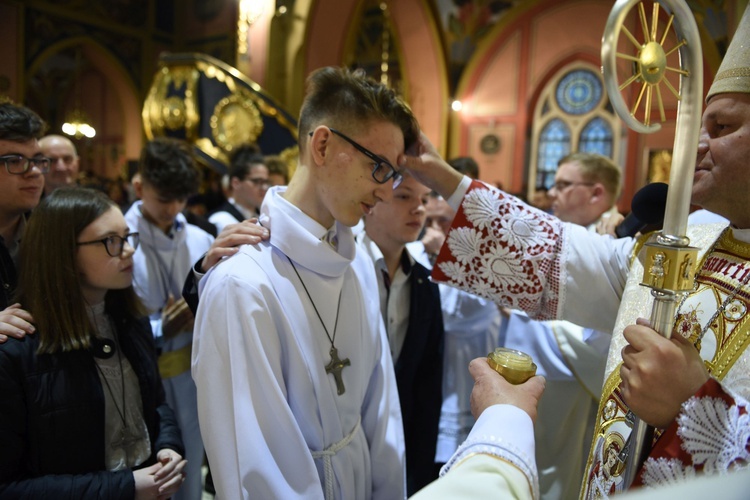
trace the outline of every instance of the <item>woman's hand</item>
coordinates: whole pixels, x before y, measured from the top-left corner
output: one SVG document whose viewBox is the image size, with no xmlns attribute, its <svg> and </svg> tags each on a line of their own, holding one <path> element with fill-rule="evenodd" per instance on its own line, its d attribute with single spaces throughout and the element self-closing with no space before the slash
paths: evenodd
<svg viewBox="0 0 750 500">
<path fill-rule="evenodd" d="M 184 481 L 185 477 L 182 472 L 188 462 L 179 454 L 173 450 L 164 448 L 157 453 L 157 459 L 163 466 L 154 476 L 156 481 L 160 484 L 159 491 L 159 498 L 168 498 L 174 495 L 179 489 Z"/>
<path fill-rule="evenodd" d="M 182 472 L 187 462 L 179 454 L 172 450 L 168 449 L 162 449 L 157 454 L 157 463 L 149 467 L 133 471 L 135 483 L 135 500 L 167 499 L 172 496 L 178 491 L 184 480 L 184 476 Z"/>
</svg>

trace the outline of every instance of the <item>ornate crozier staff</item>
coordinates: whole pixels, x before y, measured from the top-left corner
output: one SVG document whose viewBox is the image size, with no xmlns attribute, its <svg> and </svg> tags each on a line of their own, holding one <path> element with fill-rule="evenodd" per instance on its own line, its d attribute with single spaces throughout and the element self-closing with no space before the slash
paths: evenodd
<svg viewBox="0 0 750 500">
<path fill-rule="evenodd" d="M 675 138 L 669 182 L 669 188 L 663 229 L 654 241 L 646 244 L 647 249 L 642 285 L 650 287 L 654 301 L 650 319 L 652 327 L 667 339 L 671 336 L 678 302 L 682 296 L 693 289 L 697 249 L 689 246 L 689 239 L 685 237 L 700 128 L 703 76 L 702 51 L 695 19 L 684 0 L 661 0 L 654 2 L 651 27 L 647 23 L 645 9 L 639 0 L 617 0 L 610 14 L 603 37 L 602 56 L 605 85 L 614 108 L 623 121 L 632 129 L 641 133 L 652 133 L 660 129 L 659 124 L 650 124 L 651 102 L 655 94 L 663 122 L 665 119 L 659 84 L 663 82 L 678 98 L 678 107 Z M 630 435 L 618 458 L 625 463 L 624 487 L 630 486 L 649 451 L 654 430 L 629 412 L 634 424 Z M 622 25 L 629 12 L 637 3 L 645 40 L 642 44 Z M 637 72 L 620 86 L 617 81 L 617 58 L 635 62 Z M 643 84 L 633 110 L 628 110 L 620 92 L 632 83 Z M 617 43 L 621 30 L 637 48 L 637 56 L 617 53 Z M 657 39 L 659 4 L 664 5 L 666 12 L 672 12 L 661 39 Z M 673 23 L 679 43 L 669 51 L 665 51 L 663 44 Z M 667 67 L 667 56 L 675 50 L 679 51 L 680 69 Z M 679 91 L 675 90 L 666 78 L 667 71 L 677 71 L 680 75 Z M 645 93 L 644 124 L 634 117 Z"/>
</svg>

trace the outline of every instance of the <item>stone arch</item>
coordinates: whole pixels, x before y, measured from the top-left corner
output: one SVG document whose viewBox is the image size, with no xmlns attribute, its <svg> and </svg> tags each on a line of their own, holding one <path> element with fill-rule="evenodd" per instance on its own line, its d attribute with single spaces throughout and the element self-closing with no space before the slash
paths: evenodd
<svg viewBox="0 0 750 500">
<path fill-rule="evenodd" d="M 81 53 L 92 69 L 93 76 L 89 75 L 89 80 L 101 79 L 99 83 L 89 81 L 89 85 L 101 89 L 105 86 L 112 91 L 119 109 L 105 109 L 101 102 L 97 112 L 105 122 L 115 122 L 122 136 L 122 161 L 138 158 L 142 144 L 143 130 L 141 115 L 142 97 L 131 77 L 119 60 L 105 47 L 91 38 L 81 36 L 62 40 L 49 46 L 32 61 L 26 72 L 25 87 L 29 88 L 32 79 L 49 60 L 62 52 L 80 47 Z M 117 173 L 113 165 L 105 166 L 96 174 L 111 177 Z M 91 100 L 101 96 L 92 96 Z M 100 143 L 106 138 L 99 138 Z M 106 153 L 110 158 L 113 154 Z M 91 142 L 96 143 L 95 137 Z"/>
</svg>

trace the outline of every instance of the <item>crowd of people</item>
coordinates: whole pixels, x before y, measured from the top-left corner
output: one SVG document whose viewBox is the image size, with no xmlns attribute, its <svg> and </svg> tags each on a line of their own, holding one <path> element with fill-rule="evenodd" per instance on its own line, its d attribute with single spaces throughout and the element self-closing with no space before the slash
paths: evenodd
<svg viewBox="0 0 750 500">
<path fill-rule="evenodd" d="M 224 182 L 227 200 L 203 219 L 185 208 L 200 186 L 200 173 L 189 144 L 175 139 L 156 139 L 145 144 L 131 186 L 138 199 L 125 211 L 102 191 L 75 186 L 81 166 L 73 142 L 60 135 L 44 135 L 44 122 L 31 110 L 9 102 L 0 104 L 0 435 L 0 498 L 171 498 L 197 500 L 208 485 L 222 498 L 472 498 L 482 495 L 506 498 L 606 498 L 629 488 L 623 476 L 633 415 L 659 430 L 634 485 L 656 487 L 704 476 L 691 490 L 715 487 L 712 476 L 721 475 L 724 498 L 740 498 L 747 485 L 750 441 L 747 339 L 750 334 L 750 216 L 746 204 L 750 181 L 745 162 L 750 149 L 750 56 L 741 48 L 750 32 L 750 14 L 746 13 L 706 99 L 691 201 L 727 221 L 689 227 L 690 242 L 700 249 L 695 288 L 680 301 L 671 339 L 659 335 L 648 322 L 649 294 L 641 286 L 643 246 L 653 235 L 617 238 L 596 232 L 604 218 L 616 217 L 622 175 L 611 159 L 579 152 L 561 159 L 552 185 L 538 209 L 481 181 L 476 163 L 468 157 L 445 162 L 422 132 L 408 105 L 392 90 L 354 71 L 325 67 L 310 74 L 299 121 L 299 162 L 291 179 L 279 158 L 265 157 L 253 144 L 237 149 Z M 485 355 L 499 345 L 533 354 L 539 374 L 514 386 L 489 367 Z M 201 468 L 205 461 L 211 469 L 205 484 Z"/>
</svg>

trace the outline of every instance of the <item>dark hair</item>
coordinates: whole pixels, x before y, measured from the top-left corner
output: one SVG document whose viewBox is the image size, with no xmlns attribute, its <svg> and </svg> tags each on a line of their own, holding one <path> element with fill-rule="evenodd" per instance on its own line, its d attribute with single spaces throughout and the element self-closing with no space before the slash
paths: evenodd
<svg viewBox="0 0 750 500">
<path fill-rule="evenodd" d="M 473 158 L 469 157 L 458 157 L 448 161 L 449 164 L 457 171 L 473 179 L 479 179 L 479 167 L 477 163 Z"/>
<path fill-rule="evenodd" d="M 19 143 L 41 138 L 46 129 L 46 125 L 42 119 L 34 112 L 28 108 L 16 105 L 10 102 L 2 102 L 0 105 L 0 140 L 9 141 Z"/>
<path fill-rule="evenodd" d="M 81 288 L 79 271 L 77 267 L 77 238 L 84 229 L 102 215 L 117 205 L 104 194 L 92 189 L 76 187 L 58 189 L 42 200 L 29 219 L 20 248 L 19 284 L 16 294 L 16 300 L 31 313 L 37 326 L 39 338 L 38 353 L 54 353 L 90 348 L 92 338 L 97 334 L 86 313 L 86 304 Z M 112 317 L 130 319 L 143 316 L 145 312 L 131 286 L 121 290 L 109 290 L 105 296 L 105 309 Z"/>
<path fill-rule="evenodd" d="M 612 204 L 618 199 L 621 191 L 621 170 L 610 158 L 594 153 L 588 153 L 578 152 L 567 155 L 558 161 L 558 167 L 566 163 L 577 163 L 582 177 L 587 182 L 597 182 L 602 184 L 607 192 L 611 197 Z"/>
<path fill-rule="evenodd" d="M 379 120 L 390 122 L 399 127 L 403 134 L 406 150 L 418 139 L 419 129 L 417 121 L 406 102 L 390 88 L 368 77 L 361 70 L 351 71 L 345 68 L 331 67 L 324 67 L 313 72 L 307 79 L 307 90 L 300 114 L 299 125 L 299 137 L 306 137 L 316 126 L 321 125 L 359 132 L 372 121 Z M 305 141 L 300 141 L 300 150 L 304 149 Z"/>
<path fill-rule="evenodd" d="M 264 165 L 264 159 L 258 147 L 253 144 L 244 144 L 237 148 L 232 155 L 230 162 L 230 166 L 228 174 L 230 178 L 237 178 L 241 180 L 245 179 L 251 170 L 251 166 L 259 164 Z"/>
<path fill-rule="evenodd" d="M 187 198 L 198 191 L 201 178 L 192 149 L 186 142 L 180 140 L 168 138 L 157 138 L 147 143 L 142 151 L 138 167 L 138 171 L 143 182 L 148 184 L 156 190 L 160 196 L 170 200 Z"/>
<path fill-rule="evenodd" d="M 282 176 L 285 184 L 289 184 L 289 170 L 288 166 L 286 162 L 281 156 L 275 155 L 264 156 L 264 162 L 269 171 L 269 175 L 272 174 L 276 174 Z"/>
</svg>

